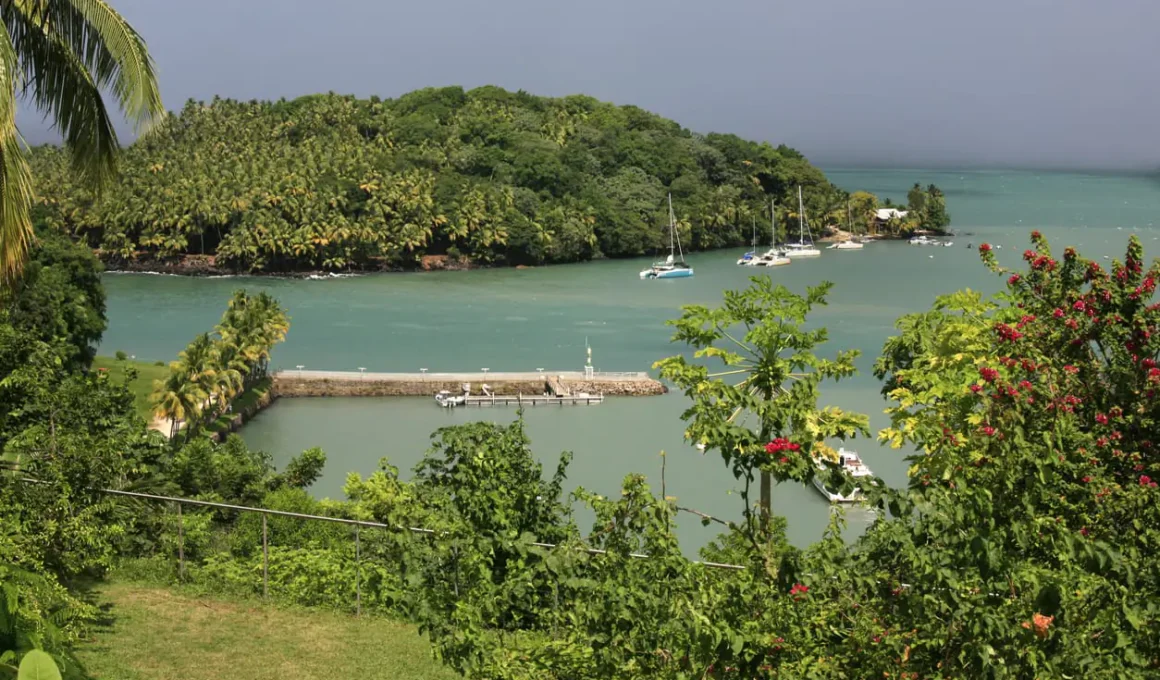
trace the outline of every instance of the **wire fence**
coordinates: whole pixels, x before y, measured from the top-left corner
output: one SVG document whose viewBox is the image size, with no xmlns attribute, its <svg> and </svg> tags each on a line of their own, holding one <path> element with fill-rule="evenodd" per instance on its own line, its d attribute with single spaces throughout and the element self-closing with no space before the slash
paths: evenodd
<svg viewBox="0 0 1160 680">
<path fill-rule="evenodd" d="M 175 504 L 177 520 L 177 544 L 178 576 L 184 579 L 186 571 L 184 506 L 190 506 L 257 514 L 261 516 L 262 594 L 264 598 L 269 598 L 269 546 L 268 517 L 290 518 L 307 522 L 318 522 L 340 524 L 353 527 L 355 555 L 355 607 L 357 616 L 362 614 L 362 551 L 361 529 L 400 531 L 430 536 L 437 541 L 441 533 L 429 528 L 394 525 L 371 521 L 325 516 L 171 496 L 110 489 L 98 489 L 101 494 L 131 498 L 165 504 Z M 576 548 L 543 542 L 531 542 L 531 546 L 546 549 L 577 549 L 591 555 L 605 555 L 608 551 L 595 548 Z M 691 561 L 691 563 L 709 568 L 742 571 L 745 566 L 707 561 Z M 649 555 L 642 553 L 628 553 L 629 557 L 636 559 L 648 559 Z M 24 482 L 42 484 L 46 482 L 25 478 Z"/>
</svg>

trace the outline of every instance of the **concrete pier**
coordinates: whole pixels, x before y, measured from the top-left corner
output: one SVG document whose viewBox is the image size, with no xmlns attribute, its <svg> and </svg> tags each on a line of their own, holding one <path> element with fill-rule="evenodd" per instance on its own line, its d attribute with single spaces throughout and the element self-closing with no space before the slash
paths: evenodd
<svg viewBox="0 0 1160 680">
<path fill-rule="evenodd" d="M 643 372 L 623 373 L 568 371 L 448 373 L 378 373 L 350 371 L 321 371 L 288 369 L 273 373 L 274 393 L 280 397 L 365 396 L 433 396 L 442 389 L 456 395 L 463 394 L 465 384 L 470 385 L 470 395 L 484 395 L 482 385 L 487 384 L 490 393 L 499 396 L 531 396 L 548 394 L 562 396 L 584 393 L 592 395 L 617 396 L 644 396 L 659 395 L 668 391 L 664 385 Z"/>
</svg>

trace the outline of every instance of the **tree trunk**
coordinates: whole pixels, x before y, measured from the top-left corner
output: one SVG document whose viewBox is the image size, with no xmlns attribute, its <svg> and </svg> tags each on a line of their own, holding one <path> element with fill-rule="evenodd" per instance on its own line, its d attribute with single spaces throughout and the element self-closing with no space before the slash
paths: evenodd
<svg viewBox="0 0 1160 680">
<path fill-rule="evenodd" d="M 763 471 L 760 474 L 760 524 L 763 531 L 768 533 L 771 515 L 771 476 L 769 472 Z"/>
</svg>

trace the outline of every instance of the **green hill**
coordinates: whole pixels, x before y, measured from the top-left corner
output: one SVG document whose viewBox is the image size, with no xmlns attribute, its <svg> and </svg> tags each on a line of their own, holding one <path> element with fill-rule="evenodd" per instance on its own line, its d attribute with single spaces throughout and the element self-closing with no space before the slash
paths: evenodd
<svg viewBox="0 0 1160 680">
<path fill-rule="evenodd" d="M 796 210 L 796 185 L 805 187 L 808 215 L 816 217 L 844 205 L 845 196 L 798 152 L 725 134 L 697 135 L 674 122 L 632 106 L 616 106 L 585 96 L 546 98 L 489 86 L 469 91 L 450 87 L 415 91 L 392 101 L 325 94 L 278 102 L 193 101 L 127 150 L 120 180 L 97 198 L 73 179 L 65 155 L 55 147 L 39 147 L 32 156 L 41 219 L 86 241 L 111 264 L 205 261 L 213 254 L 217 268 L 262 271 L 410 268 L 444 254 L 451 263 L 533 264 L 643 255 L 667 246 L 665 196 L 671 190 L 684 243 L 692 250 L 747 244 L 753 222 L 767 224 L 769 199 Z"/>
</svg>

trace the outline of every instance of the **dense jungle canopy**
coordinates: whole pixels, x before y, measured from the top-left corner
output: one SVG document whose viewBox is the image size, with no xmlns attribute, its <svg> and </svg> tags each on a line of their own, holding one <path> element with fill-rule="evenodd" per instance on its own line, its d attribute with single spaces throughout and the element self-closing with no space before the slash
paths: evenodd
<svg viewBox="0 0 1160 680">
<path fill-rule="evenodd" d="M 672 121 L 633 106 L 616 106 L 582 95 L 548 98 L 486 86 L 471 91 L 449 87 L 419 90 L 391 100 L 324 94 L 274 102 L 191 101 L 124 152 L 120 181 L 97 196 L 73 175 L 67 155 L 56 147 L 40 147 L 33 153 L 38 218 L 90 244 L 110 263 L 180 261 L 190 255 L 213 255 L 220 268 L 262 271 L 410 268 L 431 254 L 478 264 L 533 264 L 649 254 L 668 245 L 666 194 L 671 191 L 682 241 L 689 250 L 748 244 L 753 224 L 768 225 L 770 199 L 777 201 L 782 222 L 797 221 L 796 188 L 803 186 L 807 216 L 814 225 L 845 219 L 847 196 L 795 150 L 723 134 L 695 134 Z"/>
</svg>

